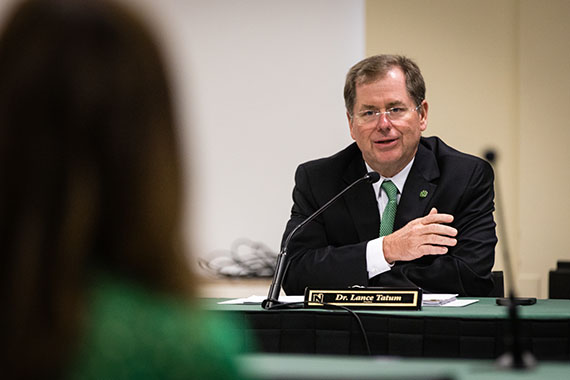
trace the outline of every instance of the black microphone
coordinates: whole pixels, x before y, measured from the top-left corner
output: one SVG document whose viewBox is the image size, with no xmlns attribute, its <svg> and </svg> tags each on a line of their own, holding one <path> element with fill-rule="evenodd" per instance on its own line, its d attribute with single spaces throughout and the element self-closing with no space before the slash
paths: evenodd
<svg viewBox="0 0 570 380">
<path fill-rule="evenodd" d="M 323 212 L 346 192 L 361 182 L 374 183 L 380 180 L 380 175 L 376 172 L 371 171 L 355 181 L 318 209 L 306 219 L 295 227 L 288 235 L 282 247 L 277 259 L 274 275 L 269 291 L 268 296 L 269 297 L 262 302 L 262 307 L 265 309 L 269 309 L 276 305 L 281 304 L 278 300 L 282 285 L 284 275 L 288 266 L 287 255 L 288 244 L 297 231 L 301 229 L 307 224 L 313 220 Z"/>
<path fill-rule="evenodd" d="M 488 149 L 484 154 L 485 157 L 487 161 L 493 165 L 495 164 L 496 154 L 496 152 L 492 149 Z"/>
<path fill-rule="evenodd" d="M 495 302 L 499 305 L 508 307 L 510 325 L 511 329 L 510 334 L 510 346 L 505 353 L 498 358 L 497 362 L 500 367 L 522 369 L 534 367 L 536 361 L 533 355 L 527 351 L 523 351 L 520 340 L 519 323 L 518 311 L 517 309 L 518 305 L 531 305 L 536 303 L 536 298 L 520 298 L 515 296 L 515 288 L 514 273 L 511 262 L 510 252 L 508 248 L 506 230 L 502 217 L 503 215 L 501 207 L 502 203 L 498 177 L 498 174 L 495 181 L 496 195 L 496 211 L 497 223 L 500 233 L 503 238 L 502 246 L 503 248 L 503 256 L 505 263 L 505 273 L 509 290 L 509 298 L 497 298 Z M 495 167 L 497 155 L 493 149 L 489 149 L 483 154 L 490 164 Z"/>
</svg>

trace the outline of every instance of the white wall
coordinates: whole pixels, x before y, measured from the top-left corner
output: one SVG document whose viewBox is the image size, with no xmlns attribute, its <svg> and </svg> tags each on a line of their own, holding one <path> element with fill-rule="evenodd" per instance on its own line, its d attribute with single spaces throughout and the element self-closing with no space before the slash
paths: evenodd
<svg viewBox="0 0 570 380">
<path fill-rule="evenodd" d="M 171 60 L 184 129 L 183 137 L 188 160 L 191 164 L 188 183 L 192 196 L 187 208 L 194 221 L 186 229 L 187 236 L 192 237 L 196 255 L 206 256 L 214 250 L 228 249 L 235 238 L 246 237 L 264 243 L 277 252 L 292 203 L 291 196 L 295 167 L 303 161 L 332 154 L 351 142 L 346 121 L 342 93 L 345 75 L 349 68 L 364 56 L 364 1 L 331 0 L 247 1 L 201 0 L 129 0 L 149 11 L 162 33 Z"/>
<path fill-rule="evenodd" d="M 206 256 L 214 250 L 227 249 L 236 238 L 245 237 L 265 243 L 273 250 L 278 251 L 282 233 L 290 212 L 294 170 L 300 162 L 333 153 L 350 142 L 342 95 L 345 75 L 350 66 L 364 57 L 364 1 L 334 0 L 240 0 L 123 0 L 137 8 L 154 28 L 163 44 L 172 72 L 179 108 L 186 162 L 190 163 L 187 175 L 190 196 L 186 211 L 194 220 L 185 227 L 185 234 L 192 239 L 194 255 Z M 0 1 L 0 23 L 6 15 L 6 10 L 18 0 Z"/>
</svg>

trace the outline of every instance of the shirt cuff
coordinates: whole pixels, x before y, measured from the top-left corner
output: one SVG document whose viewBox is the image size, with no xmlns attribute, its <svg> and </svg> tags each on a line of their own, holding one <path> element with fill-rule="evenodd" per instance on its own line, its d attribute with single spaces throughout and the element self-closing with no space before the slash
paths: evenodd
<svg viewBox="0 0 570 380">
<path fill-rule="evenodd" d="M 379 237 L 368 242 L 366 248 L 366 255 L 367 267 L 368 275 L 369 279 L 375 276 L 384 272 L 389 271 L 394 264 L 390 265 L 385 259 L 383 252 L 383 237 Z"/>
</svg>

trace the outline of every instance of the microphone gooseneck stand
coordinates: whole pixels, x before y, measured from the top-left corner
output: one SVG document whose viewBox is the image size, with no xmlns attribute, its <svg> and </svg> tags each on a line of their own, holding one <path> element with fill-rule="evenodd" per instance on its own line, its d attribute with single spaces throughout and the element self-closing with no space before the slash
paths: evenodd
<svg viewBox="0 0 570 380">
<path fill-rule="evenodd" d="M 501 236 L 503 236 L 503 257 L 505 261 L 505 271 L 509 293 L 509 298 L 497 299 L 497 304 L 508 307 L 510 334 L 508 335 L 509 341 L 506 342 L 507 350 L 497 360 L 497 365 L 502 368 L 509 369 L 518 369 L 520 370 L 532 368 L 536 365 L 536 360 L 530 352 L 523 350 L 520 337 L 520 319 L 518 313 L 518 309 L 519 305 L 531 304 L 537 301 L 535 298 L 516 298 L 515 293 L 514 274 L 510 254 L 506 232 L 502 217 L 503 215 L 501 207 L 501 195 L 499 185 L 498 176 L 496 176 L 495 184 L 496 190 L 496 213 L 497 223 Z M 484 154 L 487 161 L 496 168 L 496 154 L 493 150 L 489 150 Z"/>
<path fill-rule="evenodd" d="M 269 297 L 262 302 L 262 307 L 265 309 L 270 309 L 282 303 L 278 300 L 282 285 L 284 276 L 288 267 L 287 252 L 288 246 L 291 239 L 295 234 L 298 231 L 323 212 L 346 192 L 361 182 L 375 183 L 380 179 L 380 175 L 375 172 L 368 172 L 367 174 L 355 181 L 318 209 L 306 219 L 299 224 L 290 232 L 285 241 L 278 256 L 273 279 L 269 291 L 268 296 Z"/>
</svg>

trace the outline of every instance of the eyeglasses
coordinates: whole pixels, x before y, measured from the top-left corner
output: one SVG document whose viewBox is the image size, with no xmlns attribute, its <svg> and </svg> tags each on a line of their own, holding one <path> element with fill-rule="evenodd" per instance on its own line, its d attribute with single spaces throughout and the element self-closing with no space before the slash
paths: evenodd
<svg viewBox="0 0 570 380">
<path fill-rule="evenodd" d="M 377 123 L 381 116 L 381 115 L 385 114 L 388 120 L 393 121 L 397 121 L 402 119 L 411 111 L 417 111 L 421 106 L 421 104 L 416 107 L 412 109 L 411 108 L 396 106 L 398 107 L 392 107 L 385 111 L 371 110 L 367 110 L 357 113 L 356 117 L 360 123 L 365 124 L 373 124 Z"/>
</svg>

